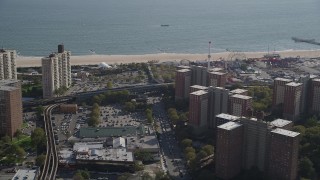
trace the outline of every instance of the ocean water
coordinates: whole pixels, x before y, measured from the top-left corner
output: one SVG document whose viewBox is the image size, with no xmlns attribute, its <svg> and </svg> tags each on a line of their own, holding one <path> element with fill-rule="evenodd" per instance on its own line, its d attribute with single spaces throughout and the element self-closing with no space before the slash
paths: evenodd
<svg viewBox="0 0 320 180">
<path fill-rule="evenodd" d="M 65 48 L 72 51 L 72 54 L 77 55 L 91 54 L 91 50 L 98 54 L 133 54 L 170 53 L 208 53 L 208 42 L 212 41 L 212 51 L 221 52 L 227 49 L 234 51 L 267 51 L 269 46 L 271 50 L 301 50 L 320 49 L 319 46 L 302 43 L 295 43 L 291 40 L 292 36 L 308 39 L 315 39 L 320 41 L 320 0 L 315 0 L 0 0 L 0 47 L 15 49 L 23 56 L 45 56 L 57 49 L 57 44 L 61 43 L 65 44 Z M 161 24 L 168 24 L 168 27 L 161 27 Z"/>
</svg>

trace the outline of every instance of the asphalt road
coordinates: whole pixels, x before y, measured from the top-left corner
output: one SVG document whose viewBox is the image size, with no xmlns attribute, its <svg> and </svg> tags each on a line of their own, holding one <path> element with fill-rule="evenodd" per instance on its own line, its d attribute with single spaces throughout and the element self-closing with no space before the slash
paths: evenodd
<svg viewBox="0 0 320 180">
<path fill-rule="evenodd" d="M 160 144 L 161 154 L 162 160 L 161 160 L 163 165 L 170 175 L 171 176 L 176 179 L 190 179 L 186 173 L 185 160 L 183 154 L 183 153 L 178 145 L 179 143 L 176 139 L 174 132 L 171 127 L 169 118 L 168 117 L 164 107 L 164 104 L 161 102 L 156 98 L 152 98 L 154 101 L 153 112 L 154 118 L 156 123 L 160 124 L 160 132 L 159 130 L 160 138 Z"/>
</svg>

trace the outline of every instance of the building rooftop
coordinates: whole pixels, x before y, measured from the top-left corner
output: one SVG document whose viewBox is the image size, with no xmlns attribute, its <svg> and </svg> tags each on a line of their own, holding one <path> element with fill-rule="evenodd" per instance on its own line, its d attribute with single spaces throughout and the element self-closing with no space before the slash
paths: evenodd
<svg viewBox="0 0 320 180">
<path fill-rule="evenodd" d="M 178 68 L 183 69 L 190 69 L 190 66 L 189 66 L 182 65 L 178 66 Z"/>
<path fill-rule="evenodd" d="M 80 143 L 75 143 L 73 147 L 73 150 L 77 152 L 82 152 L 89 151 L 91 149 L 98 149 L 103 148 L 103 143 L 101 142 L 78 142 Z"/>
<path fill-rule="evenodd" d="M 149 149 L 158 150 L 159 148 L 158 141 L 156 137 L 157 136 L 146 136 L 142 137 L 127 137 L 127 148 L 131 150 L 138 149 L 151 150 Z"/>
<path fill-rule="evenodd" d="M 194 86 L 190 86 L 190 88 L 195 88 L 201 90 L 207 90 L 208 88 L 209 87 L 198 85 L 192 85 Z"/>
<path fill-rule="evenodd" d="M 92 149 L 90 153 L 88 154 L 77 154 L 76 156 L 76 160 L 95 161 L 100 161 L 98 162 L 105 161 L 106 163 L 109 162 L 133 162 L 133 153 L 131 152 L 127 152 L 125 148 L 116 149 L 110 148 L 112 149 L 106 148 L 108 149 L 103 148 L 105 149 Z"/>
<path fill-rule="evenodd" d="M 183 72 L 181 73 L 186 72 L 190 72 L 190 69 L 179 69 L 181 70 L 177 70 L 177 72 Z"/>
<path fill-rule="evenodd" d="M 240 119 L 240 117 L 231 115 L 229 114 L 222 113 L 215 116 L 218 118 L 220 118 L 229 120 L 234 121 Z"/>
<path fill-rule="evenodd" d="M 227 73 L 215 71 L 211 71 L 207 73 L 210 73 L 208 74 L 221 75 L 225 75 Z"/>
<path fill-rule="evenodd" d="M 286 86 L 291 86 L 295 87 L 303 85 L 301 84 L 303 83 L 289 82 L 291 83 L 287 83 Z"/>
<path fill-rule="evenodd" d="M 247 99 L 252 99 L 252 97 L 244 95 L 236 94 L 231 96 L 232 97 L 242 99 L 249 100 Z"/>
<path fill-rule="evenodd" d="M 223 124 L 217 127 L 219 128 L 227 130 L 232 130 L 238 127 L 242 126 L 242 124 L 235 122 L 228 122 L 224 124 Z"/>
<path fill-rule="evenodd" d="M 0 90 L 3 91 L 10 91 L 18 89 L 19 88 L 8 86 L 0 86 Z"/>
<path fill-rule="evenodd" d="M 126 147 L 125 139 L 121 137 L 119 137 L 114 139 L 113 140 L 113 148 L 117 148 L 121 147 L 124 148 Z"/>
<path fill-rule="evenodd" d="M 291 82 L 293 80 L 282 78 L 275 78 L 275 80 L 280 81 Z"/>
<path fill-rule="evenodd" d="M 13 180 L 33 180 L 37 179 L 38 169 L 26 170 L 28 169 L 19 169 L 15 175 L 12 179 Z"/>
<path fill-rule="evenodd" d="M 145 129 L 143 125 L 139 125 L 141 126 L 134 126 L 116 127 L 108 127 L 90 128 L 80 128 L 79 133 L 79 137 L 82 138 L 91 138 L 110 137 L 115 137 L 130 136 L 141 135 L 145 135 Z"/>
<path fill-rule="evenodd" d="M 230 93 L 235 94 L 241 94 L 247 92 L 248 92 L 248 90 L 242 89 L 235 89 L 231 91 L 230 92 Z"/>
<path fill-rule="evenodd" d="M 203 90 L 199 90 L 191 93 L 190 94 L 199 96 L 202 95 L 209 93 L 208 92 Z"/>
<path fill-rule="evenodd" d="M 208 70 L 210 71 L 208 72 L 215 72 L 225 70 L 222 68 L 212 68 Z"/>
<path fill-rule="evenodd" d="M 273 127 L 274 126 L 280 128 L 285 126 L 293 122 L 291 121 L 290 121 L 282 119 L 277 119 L 273 121 L 270 123 Z"/>
<path fill-rule="evenodd" d="M 274 133 L 287 136 L 291 137 L 295 137 L 299 135 L 300 133 L 295 132 L 279 128 L 274 129 L 276 130 L 271 131 L 271 133 Z"/>
<path fill-rule="evenodd" d="M 312 79 L 312 81 L 320 82 L 320 79 L 318 78 L 314 78 L 316 79 Z"/>
<path fill-rule="evenodd" d="M 11 79 L 3 79 L 5 80 L 0 80 L 0 86 L 15 86 L 17 82 L 18 84 L 20 81 L 19 80 Z"/>
</svg>

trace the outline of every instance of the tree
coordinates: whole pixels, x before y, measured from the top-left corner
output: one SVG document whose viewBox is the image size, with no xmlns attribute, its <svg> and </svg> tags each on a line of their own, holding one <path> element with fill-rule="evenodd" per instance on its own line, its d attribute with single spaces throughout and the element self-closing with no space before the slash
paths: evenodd
<svg viewBox="0 0 320 180">
<path fill-rule="evenodd" d="M 124 109 L 129 112 L 133 112 L 134 111 L 136 107 L 135 107 L 134 103 L 130 102 L 126 102 L 124 106 Z"/>
<path fill-rule="evenodd" d="M 193 160 L 196 158 L 196 154 L 193 152 L 189 152 L 187 153 L 186 154 L 186 158 L 188 161 L 192 161 Z"/>
<path fill-rule="evenodd" d="M 87 180 L 90 179 L 90 174 L 88 170 L 78 170 L 75 175 L 77 177 L 81 179 Z"/>
<path fill-rule="evenodd" d="M 36 115 L 39 117 L 41 117 L 44 111 L 44 107 L 40 105 L 36 107 Z"/>
<path fill-rule="evenodd" d="M 35 164 L 40 167 L 41 166 L 43 166 L 46 158 L 46 155 L 42 154 L 38 156 L 37 155 L 36 162 Z"/>
<path fill-rule="evenodd" d="M 168 175 L 161 171 L 157 172 L 156 173 L 155 180 L 170 180 L 170 177 Z"/>
<path fill-rule="evenodd" d="M 198 162 L 204 158 L 208 156 L 208 155 L 205 151 L 201 150 L 197 153 L 196 157 L 198 161 Z"/>
<path fill-rule="evenodd" d="M 40 145 L 45 144 L 46 138 L 44 130 L 41 128 L 37 128 L 33 131 L 32 131 L 31 135 L 31 139 L 32 143 L 35 147 Z"/>
<path fill-rule="evenodd" d="M 144 172 L 141 177 L 142 180 L 152 180 L 153 179 L 150 175 L 149 173 L 145 172 Z"/>
<path fill-rule="evenodd" d="M 208 154 L 206 155 L 212 155 L 214 152 L 214 147 L 211 145 L 206 145 L 202 147 L 202 150 Z"/>
<path fill-rule="evenodd" d="M 107 88 L 110 89 L 114 86 L 113 85 L 111 81 L 108 81 L 107 84 Z"/>
<path fill-rule="evenodd" d="M 300 172 L 301 176 L 303 177 L 312 179 L 314 177 L 315 173 L 315 169 L 314 169 L 312 161 L 309 158 L 305 157 L 301 159 L 300 160 L 299 164 Z"/>
<path fill-rule="evenodd" d="M 192 145 L 192 140 L 190 139 L 186 139 L 182 140 L 181 144 L 183 148 L 191 147 Z"/>
<path fill-rule="evenodd" d="M 22 136 L 23 134 L 21 130 L 19 129 L 17 129 L 15 133 L 15 137 L 19 140 Z"/>
<path fill-rule="evenodd" d="M 26 153 L 24 149 L 18 146 L 15 151 L 15 152 L 19 159 L 20 158 L 21 159 L 25 157 Z"/>
<path fill-rule="evenodd" d="M 6 135 L 0 139 L 2 140 L 4 144 L 8 144 L 11 143 L 11 138 L 7 135 Z"/>
<path fill-rule="evenodd" d="M 192 147 L 186 147 L 184 151 L 185 155 L 186 154 L 190 152 L 195 153 L 195 149 Z"/>
</svg>

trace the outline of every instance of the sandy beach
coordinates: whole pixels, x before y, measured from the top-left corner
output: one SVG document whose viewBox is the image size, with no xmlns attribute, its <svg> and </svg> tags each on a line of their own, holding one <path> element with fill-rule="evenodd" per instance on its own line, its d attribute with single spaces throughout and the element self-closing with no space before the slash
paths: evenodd
<svg viewBox="0 0 320 180">
<path fill-rule="evenodd" d="M 95 55 L 71 56 L 71 65 L 87 65 L 98 64 L 102 62 L 109 64 L 119 63 L 143 62 L 147 62 L 152 60 L 156 60 L 160 62 L 169 61 L 179 61 L 185 59 L 192 61 L 203 60 L 207 59 L 207 54 L 187 54 L 165 53 L 158 54 L 133 55 Z M 320 50 L 292 50 L 288 51 L 280 51 L 274 52 L 280 54 L 282 58 L 289 57 L 296 57 L 298 56 L 308 58 L 316 57 L 320 57 Z M 17 67 L 34 67 L 41 66 L 41 57 L 21 56 L 17 56 Z M 212 60 L 217 60 L 221 59 L 229 60 L 228 57 L 232 56 L 232 53 L 228 52 L 224 52 L 220 53 L 212 53 Z M 268 52 L 243 52 L 242 55 L 244 54 L 247 58 L 258 58 L 262 57 Z"/>
</svg>

